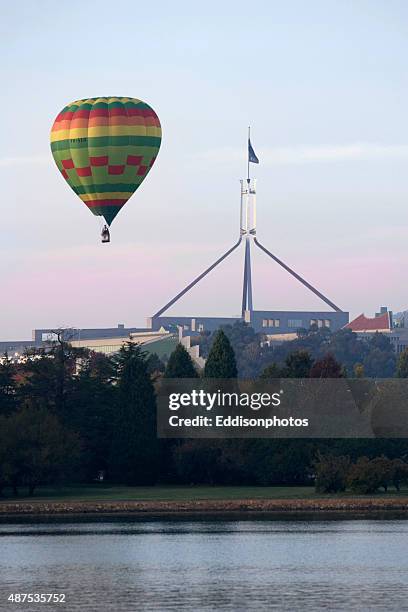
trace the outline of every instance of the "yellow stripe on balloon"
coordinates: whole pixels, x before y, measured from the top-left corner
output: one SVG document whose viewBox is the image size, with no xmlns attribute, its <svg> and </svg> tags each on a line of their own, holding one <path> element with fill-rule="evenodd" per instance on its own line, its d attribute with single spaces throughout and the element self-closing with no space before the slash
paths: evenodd
<svg viewBox="0 0 408 612">
<path fill-rule="evenodd" d="M 92 137 L 119 136 L 159 136 L 158 128 L 154 126 L 132 125 L 134 126 L 125 125 L 121 126 L 98 126 L 86 128 L 78 128 L 58 130 L 51 133 L 51 142 L 55 142 L 61 140 Z"/>
<path fill-rule="evenodd" d="M 129 199 L 134 192 L 106 192 L 104 193 L 86 194 L 82 194 L 79 196 L 84 203 L 90 200 L 118 199 Z"/>
</svg>

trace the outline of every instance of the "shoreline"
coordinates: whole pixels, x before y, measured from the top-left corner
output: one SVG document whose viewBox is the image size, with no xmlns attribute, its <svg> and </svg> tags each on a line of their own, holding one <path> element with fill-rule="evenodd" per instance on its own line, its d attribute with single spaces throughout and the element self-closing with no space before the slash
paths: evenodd
<svg viewBox="0 0 408 612">
<path fill-rule="evenodd" d="M 319 519 L 325 518 L 329 519 L 408 518 L 408 498 L 391 497 L 387 499 L 374 497 L 364 498 L 348 497 L 350 498 L 283 499 L 203 500 L 175 501 L 48 501 L 35 500 L 21 502 L 4 500 L 0 502 L 0 521 L 21 519 L 25 520 L 74 519 L 116 519 L 123 518 L 143 520 L 154 520 L 158 519 L 181 520 L 217 519 L 236 520 L 263 518 L 268 519 L 294 519 L 298 518 Z"/>
</svg>

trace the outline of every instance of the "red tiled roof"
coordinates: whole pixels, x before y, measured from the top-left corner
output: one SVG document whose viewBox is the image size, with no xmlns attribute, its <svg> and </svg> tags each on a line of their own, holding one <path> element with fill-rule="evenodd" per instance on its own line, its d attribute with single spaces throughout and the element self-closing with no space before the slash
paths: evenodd
<svg viewBox="0 0 408 612">
<path fill-rule="evenodd" d="M 356 318 L 345 326 L 345 328 L 350 329 L 355 332 L 371 331 L 373 332 L 378 331 L 391 330 L 390 314 L 387 312 L 377 317 L 371 318 L 366 317 L 363 313 Z"/>
</svg>

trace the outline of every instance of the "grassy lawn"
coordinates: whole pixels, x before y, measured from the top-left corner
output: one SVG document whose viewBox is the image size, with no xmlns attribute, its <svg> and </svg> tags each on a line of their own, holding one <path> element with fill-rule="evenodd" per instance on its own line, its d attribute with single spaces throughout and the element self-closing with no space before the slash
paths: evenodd
<svg viewBox="0 0 408 612">
<path fill-rule="evenodd" d="M 347 496 L 347 492 L 340 495 L 330 495 L 316 494 L 313 487 L 284 487 L 216 486 L 212 487 L 206 486 L 166 486 L 144 487 L 111 486 L 96 484 L 94 485 L 54 488 L 48 487 L 39 487 L 35 492 L 34 497 L 26 497 L 26 490 L 22 488 L 18 497 L 14 497 L 9 489 L 4 490 L 6 497 L 0 499 L 0 503 L 4 502 L 38 501 L 123 501 L 135 500 L 144 501 L 160 500 L 165 501 L 214 500 L 259 499 L 311 499 L 321 497 L 332 497 Z M 377 493 L 375 497 L 408 496 L 408 489 L 402 490 L 399 494 L 392 488 L 387 494 Z"/>
</svg>

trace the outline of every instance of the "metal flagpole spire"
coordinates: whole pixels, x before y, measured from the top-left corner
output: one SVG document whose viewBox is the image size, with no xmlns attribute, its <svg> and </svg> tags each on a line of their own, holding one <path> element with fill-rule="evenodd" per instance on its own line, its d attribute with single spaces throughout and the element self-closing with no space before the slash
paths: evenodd
<svg viewBox="0 0 408 612">
<path fill-rule="evenodd" d="M 342 312 L 340 308 L 301 276 L 260 243 L 256 236 L 256 179 L 250 179 L 250 163 L 258 164 L 259 160 L 255 153 L 250 140 L 250 126 L 248 126 L 247 159 L 247 179 L 241 179 L 240 222 L 240 230 L 237 242 L 233 245 L 211 265 L 207 268 L 158 311 L 152 316 L 152 323 L 189 291 L 239 247 L 244 236 L 245 238 L 244 270 L 243 279 L 242 302 L 242 320 L 251 323 L 253 309 L 252 290 L 251 255 L 251 243 L 255 243 L 255 245 L 310 291 L 335 311 Z"/>
<path fill-rule="evenodd" d="M 250 142 L 250 126 L 248 126 L 247 159 L 247 177 L 245 186 L 245 181 L 241 180 L 241 235 L 245 235 L 245 244 L 244 267 L 241 316 L 245 319 L 246 312 L 249 312 L 249 320 L 253 309 L 252 284 L 251 257 L 251 243 L 256 234 L 256 197 L 255 180 L 251 182 L 250 173 L 250 161 L 254 162 L 255 153 L 251 159 L 252 146 Z"/>
<path fill-rule="evenodd" d="M 248 126 L 248 142 L 247 161 L 247 182 L 249 185 L 250 181 L 250 157 L 249 152 L 250 134 L 250 126 Z"/>
</svg>

